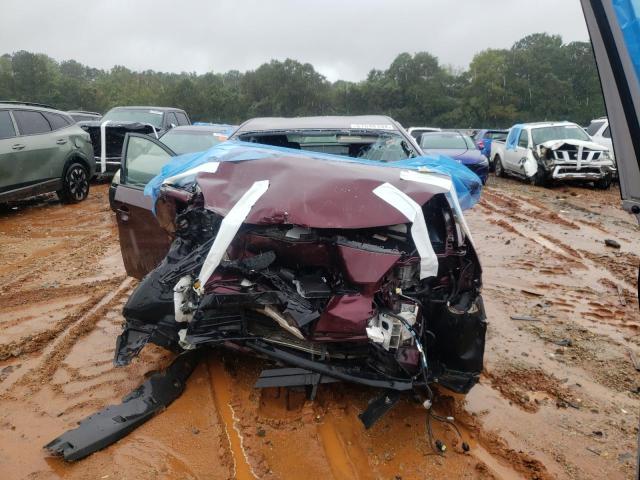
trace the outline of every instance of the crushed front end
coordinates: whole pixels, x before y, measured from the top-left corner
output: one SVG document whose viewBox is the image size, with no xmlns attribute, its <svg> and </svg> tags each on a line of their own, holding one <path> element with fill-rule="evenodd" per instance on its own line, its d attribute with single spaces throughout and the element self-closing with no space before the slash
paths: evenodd
<svg viewBox="0 0 640 480">
<path fill-rule="evenodd" d="M 615 164 L 606 148 L 591 142 L 567 139 L 558 141 L 554 140 L 539 145 L 536 150 L 536 154 L 549 179 L 554 180 L 599 181 L 604 185 L 609 185 L 616 173 Z"/>
<path fill-rule="evenodd" d="M 329 378 L 398 391 L 430 391 L 427 384 L 436 382 L 464 394 L 477 382 L 482 369 L 486 324 L 481 294 L 481 268 L 451 180 L 444 176 L 386 168 L 283 155 L 277 158 L 219 163 L 195 173 L 164 179 L 156 205 L 158 218 L 166 218 L 176 212 L 172 228 L 176 237 L 164 261 L 143 279 L 124 307 L 126 325 L 117 342 L 115 363 L 122 366 L 130 361 L 148 341 L 177 352 L 221 345 L 241 353 L 252 353 Z"/>
</svg>

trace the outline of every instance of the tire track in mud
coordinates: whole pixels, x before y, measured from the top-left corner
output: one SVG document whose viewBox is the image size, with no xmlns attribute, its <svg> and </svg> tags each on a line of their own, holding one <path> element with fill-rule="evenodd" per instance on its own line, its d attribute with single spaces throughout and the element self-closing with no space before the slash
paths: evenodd
<svg viewBox="0 0 640 480">
<path fill-rule="evenodd" d="M 0 344 L 0 360 L 5 360 L 12 357 L 20 357 L 25 354 L 34 353 L 47 348 L 48 344 L 54 340 L 71 325 L 85 317 L 86 312 L 91 312 L 108 294 L 94 293 L 88 300 L 80 304 L 72 305 L 73 313 L 69 313 L 52 325 L 46 325 L 44 330 L 32 333 L 7 343 Z M 78 287 L 61 288 L 61 295 L 56 295 L 58 288 L 40 290 L 36 289 L 6 296 L 0 295 L 0 299 L 4 305 L 4 298 L 8 299 L 8 305 L 14 306 L 46 301 L 48 299 L 70 297 L 73 290 L 78 295 Z M 101 289 L 110 289 L 123 283 L 122 277 L 99 282 L 95 284 Z M 2 323 L 3 329 L 18 323 L 23 320 L 19 317 L 11 321 Z"/>
<path fill-rule="evenodd" d="M 613 277 L 620 280 L 619 284 L 626 289 L 633 291 L 633 284 L 637 277 L 637 267 L 640 262 L 640 257 L 632 253 L 597 254 L 583 249 L 577 249 L 567 243 L 562 239 L 538 230 L 540 217 L 546 221 L 571 229 L 594 229 L 591 224 L 576 220 L 576 222 L 568 221 L 554 212 L 549 212 L 549 207 L 538 201 L 520 198 L 516 200 L 495 192 L 486 191 L 483 195 L 483 200 L 480 204 L 484 211 L 490 215 L 489 222 L 502 228 L 506 231 L 535 242 L 550 252 L 557 258 L 566 262 L 566 266 L 571 269 L 584 268 L 594 271 L 601 271 L 603 266 Z M 541 216 L 532 214 L 532 221 L 524 220 L 519 214 L 523 211 L 529 211 L 522 204 L 528 204 L 540 211 L 544 210 L 548 213 Z M 504 216 L 508 213 L 509 223 L 502 218 L 496 219 L 491 217 L 496 214 Z M 507 206 L 513 210 L 506 212 L 500 211 L 496 205 Z M 579 227 L 578 223 L 584 223 L 583 227 Z M 592 236 L 598 238 L 597 234 Z"/>
<path fill-rule="evenodd" d="M 439 457 L 431 451 L 425 435 L 425 410 L 405 399 L 370 430 L 363 429 L 356 414 L 366 406 L 366 399 L 375 393 L 354 386 L 338 384 L 321 386 L 316 401 L 304 400 L 304 394 L 290 389 L 269 389 L 256 391 L 252 386 L 262 365 L 261 360 L 237 357 L 226 353 L 215 353 L 207 361 L 216 408 L 229 438 L 224 447 L 244 469 L 243 478 L 298 478 L 303 471 L 308 479 L 356 479 L 365 480 L 379 478 L 453 478 L 496 479 L 551 478 L 542 464 L 528 455 L 508 448 L 506 442 L 494 433 L 482 432 L 478 422 L 468 413 L 460 414 L 459 424 L 464 439 L 472 445 L 471 453 L 464 453 L 454 432 L 438 423 L 433 425 L 436 438 L 444 440 L 450 449 L 445 457 Z M 461 401 L 457 408 L 463 409 Z"/>
<path fill-rule="evenodd" d="M 118 301 L 127 294 L 134 282 L 133 278 L 127 277 L 120 281 L 115 289 L 104 294 L 94 296 L 86 306 L 90 307 L 83 313 L 69 316 L 59 331 L 56 331 L 55 340 L 51 341 L 44 349 L 41 359 L 38 359 L 37 364 L 30 368 L 16 381 L 14 385 L 26 386 L 34 390 L 44 383 L 51 384 L 52 377 L 76 342 L 93 329 L 95 325 L 105 314 L 113 303 Z M 5 396 L 8 386 L 3 386 L 5 391 L 0 397 Z"/>
<path fill-rule="evenodd" d="M 324 452 L 329 464 L 335 480 L 347 480 L 351 479 L 364 480 L 374 480 L 375 477 L 369 466 L 366 452 L 355 438 L 353 429 L 349 430 L 340 427 L 338 423 L 331 413 L 327 413 L 323 418 L 323 420 L 317 427 L 324 450 Z"/>
<path fill-rule="evenodd" d="M 110 243 L 111 235 L 95 234 L 88 237 L 83 237 L 71 245 L 65 244 L 65 239 L 61 237 L 59 242 L 47 249 L 49 253 L 41 251 L 35 252 L 27 258 L 27 266 L 20 266 L 16 263 L 16 268 L 5 274 L 0 274 L 0 292 L 9 292 L 26 284 L 31 284 L 43 274 L 50 272 L 59 265 L 63 264 L 70 269 L 72 261 L 78 261 L 80 266 L 74 268 L 82 268 L 85 273 L 90 266 L 84 257 L 84 251 L 91 248 L 92 256 L 99 256 Z M 68 269 L 64 272 L 70 274 Z M 47 259 L 43 263 L 43 257 Z"/>
<path fill-rule="evenodd" d="M 224 427 L 228 443 L 227 448 L 233 462 L 233 477 L 238 480 L 252 480 L 260 478 L 255 472 L 251 464 L 247 453 L 244 446 L 244 438 L 238 424 L 239 421 L 236 415 L 233 405 L 231 380 L 225 370 L 224 366 L 219 359 L 207 359 L 207 368 L 210 379 L 210 386 L 220 422 Z"/>
</svg>

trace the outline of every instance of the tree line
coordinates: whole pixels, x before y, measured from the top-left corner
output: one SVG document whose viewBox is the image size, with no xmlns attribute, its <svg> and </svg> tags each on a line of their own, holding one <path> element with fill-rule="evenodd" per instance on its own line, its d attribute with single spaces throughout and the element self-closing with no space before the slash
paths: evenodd
<svg viewBox="0 0 640 480">
<path fill-rule="evenodd" d="M 234 70 L 223 73 L 168 73 L 149 70 L 137 72 L 118 65 L 108 70 L 96 69 L 73 60 L 58 62 L 44 54 L 21 51 L 0 56 L 0 99 L 39 102 L 64 110 L 79 109 L 102 112 L 119 105 L 175 106 L 185 109 L 194 121 L 209 121 L 219 123 L 237 123 L 254 116 L 270 116 L 387 114 L 405 125 L 429 125 L 454 128 L 489 127 L 506 127 L 517 122 L 551 120 L 571 120 L 581 124 L 604 114 L 603 100 L 591 47 L 588 42 L 563 43 L 561 36 L 539 33 L 524 37 L 507 49 L 489 49 L 477 53 L 466 70 L 457 71 L 440 63 L 438 58 L 426 52 L 399 54 L 386 70 L 373 69 L 362 82 L 329 81 L 309 64 L 290 59 L 271 61 L 245 73 Z"/>
</svg>

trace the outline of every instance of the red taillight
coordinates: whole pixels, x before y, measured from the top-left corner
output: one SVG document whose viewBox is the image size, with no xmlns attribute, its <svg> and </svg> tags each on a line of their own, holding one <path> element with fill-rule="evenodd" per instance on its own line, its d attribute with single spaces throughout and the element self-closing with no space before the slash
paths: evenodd
<svg viewBox="0 0 640 480">
<path fill-rule="evenodd" d="M 478 148 L 478 149 L 482 150 L 484 147 L 484 142 L 483 140 L 479 140 L 479 142 L 478 140 L 476 144 Z"/>
</svg>

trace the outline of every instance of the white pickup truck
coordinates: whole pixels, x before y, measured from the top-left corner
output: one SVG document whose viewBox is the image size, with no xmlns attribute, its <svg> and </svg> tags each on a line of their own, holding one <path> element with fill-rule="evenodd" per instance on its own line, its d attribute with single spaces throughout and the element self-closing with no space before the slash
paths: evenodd
<svg viewBox="0 0 640 480">
<path fill-rule="evenodd" d="M 491 162 L 497 176 L 512 175 L 529 181 L 537 185 L 545 185 L 554 181 L 569 180 L 583 182 L 593 182 L 596 188 L 608 189 L 614 177 L 615 166 L 607 147 L 592 142 L 589 136 L 579 125 L 569 122 L 541 122 L 514 125 L 509 131 L 506 141 L 493 141 L 491 151 Z"/>
</svg>

